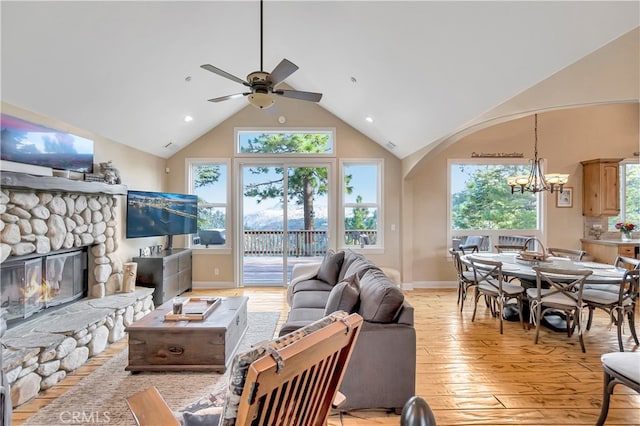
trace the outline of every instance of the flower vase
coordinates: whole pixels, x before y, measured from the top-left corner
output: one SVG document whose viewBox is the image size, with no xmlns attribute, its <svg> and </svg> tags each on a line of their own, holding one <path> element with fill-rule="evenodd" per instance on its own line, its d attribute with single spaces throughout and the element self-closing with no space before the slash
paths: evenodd
<svg viewBox="0 0 640 426">
<path fill-rule="evenodd" d="M 622 232 L 622 241 L 632 241 L 631 232 Z"/>
</svg>

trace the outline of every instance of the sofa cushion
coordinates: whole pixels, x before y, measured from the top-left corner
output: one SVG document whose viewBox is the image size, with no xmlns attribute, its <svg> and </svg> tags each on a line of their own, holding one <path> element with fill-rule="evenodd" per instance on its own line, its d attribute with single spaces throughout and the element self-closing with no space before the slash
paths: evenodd
<svg viewBox="0 0 640 426">
<path fill-rule="evenodd" d="M 305 291 L 294 293 L 292 300 L 291 307 L 291 311 L 301 308 L 319 308 L 323 309 L 326 305 L 330 292 L 328 291 Z"/>
<path fill-rule="evenodd" d="M 363 256 L 359 256 L 354 259 L 347 268 L 342 279 L 346 279 L 350 278 L 355 275 L 359 278 L 363 275 L 365 271 L 372 268 L 379 269 L 372 261 Z"/>
<path fill-rule="evenodd" d="M 365 321 L 381 323 L 388 323 L 393 322 L 401 308 L 404 300 L 404 296 L 402 292 L 381 270 L 372 268 L 367 270 L 359 279 L 360 293 L 360 304 L 358 312 Z"/>
<path fill-rule="evenodd" d="M 291 310 L 287 319 L 287 323 L 292 322 L 298 322 L 303 321 L 307 323 L 307 324 L 316 320 L 323 317 L 324 313 L 324 307 L 320 308 L 297 308 Z"/>
<path fill-rule="evenodd" d="M 310 279 L 298 282 L 293 289 L 293 294 L 298 292 L 309 291 L 321 291 L 330 292 L 333 287 L 334 286 L 318 279 Z"/>
<path fill-rule="evenodd" d="M 341 269 L 344 258 L 344 252 L 340 252 L 336 253 L 332 250 L 328 250 L 319 268 L 317 275 L 318 279 L 327 283 L 333 286 L 338 282 L 338 276 Z"/>
<path fill-rule="evenodd" d="M 341 270 L 338 277 L 338 281 L 342 281 L 345 278 L 346 272 L 354 260 L 364 258 L 364 256 L 350 249 L 346 249 L 344 252 L 344 259 Z"/>
<path fill-rule="evenodd" d="M 343 311 L 352 313 L 358 302 L 360 293 L 359 289 L 358 280 L 356 276 L 352 277 L 340 282 L 334 286 L 329 295 L 325 307 L 324 314 L 327 315 L 336 311 Z"/>
</svg>

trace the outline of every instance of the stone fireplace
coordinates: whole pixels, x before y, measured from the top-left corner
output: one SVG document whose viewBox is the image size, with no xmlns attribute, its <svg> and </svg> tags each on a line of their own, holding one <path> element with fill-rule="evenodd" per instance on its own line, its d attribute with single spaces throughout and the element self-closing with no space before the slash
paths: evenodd
<svg viewBox="0 0 640 426">
<path fill-rule="evenodd" d="M 118 243 L 117 220 L 118 196 L 126 194 L 126 187 L 98 182 L 75 181 L 58 177 L 42 177 L 12 172 L 0 171 L 0 286 L 1 313 L 11 326 L 2 339 L 0 364 L 10 386 L 12 406 L 21 405 L 57 383 L 92 357 L 99 354 L 110 344 L 125 337 L 125 328 L 154 309 L 152 298 L 153 289 L 139 288 L 129 293 L 121 293 L 122 261 L 117 257 Z"/>
<path fill-rule="evenodd" d="M 10 327 L 35 315 L 74 301 L 87 295 L 87 248 L 75 248 L 69 250 L 52 252 L 43 256 L 37 255 L 30 255 L 8 259 L 2 265 L 0 272 L 0 305 L 4 311 L 4 319 Z"/>
<path fill-rule="evenodd" d="M 117 217 L 118 195 L 126 195 L 126 187 L 119 185 L 109 185 L 104 183 L 75 181 L 57 177 L 38 177 L 14 172 L 2 172 L 0 198 L 0 260 L 3 270 L 8 259 L 30 255 L 45 255 L 52 252 L 84 247 L 88 248 L 88 295 L 97 299 L 116 292 L 121 288 L 122 261 L 115 255 L 118 248 Z"/>
</svg>

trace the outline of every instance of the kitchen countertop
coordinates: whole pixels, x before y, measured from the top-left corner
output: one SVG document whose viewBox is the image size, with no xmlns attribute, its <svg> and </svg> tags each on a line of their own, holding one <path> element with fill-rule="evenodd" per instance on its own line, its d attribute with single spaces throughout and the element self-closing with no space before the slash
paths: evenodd
<svg viewBox="0 0 640 426">
<path fill-rule="evenodd" d="M 585 242 L 595 244 L 610 245 L 614 246 L 627 245 L 640 245 L 640 239 L 633 239 L 629 241 L 625 241 L 612 239 L 602 239 L 598 240 L 594 239 L 581 239 L 581 242 Z"/>
</svg>

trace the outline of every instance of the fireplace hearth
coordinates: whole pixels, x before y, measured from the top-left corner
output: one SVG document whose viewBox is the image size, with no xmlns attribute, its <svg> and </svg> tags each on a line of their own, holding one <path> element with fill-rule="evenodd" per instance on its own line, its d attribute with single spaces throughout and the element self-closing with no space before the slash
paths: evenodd
<svg viewBox="0 0 640 426">
<path fill-rule="evenodd" d="M 88 280 L 87 271 L 87 247 L 72 250 L 52 252 L 42 255 L 32 255 L 15 258 L 3 262 L 0 272 L 0 301 L 7 323 L 10 328 L 39 313 L 68 304 L 87 295 Z"/>
</svg>

